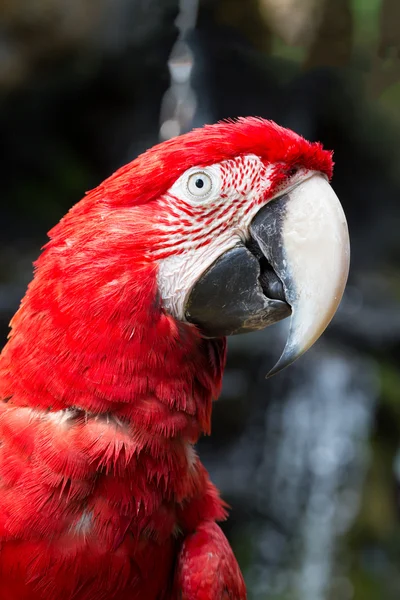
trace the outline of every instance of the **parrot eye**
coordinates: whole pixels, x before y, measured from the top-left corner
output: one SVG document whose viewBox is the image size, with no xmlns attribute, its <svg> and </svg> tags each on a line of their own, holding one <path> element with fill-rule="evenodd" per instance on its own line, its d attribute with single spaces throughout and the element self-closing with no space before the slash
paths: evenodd
<svg viewBox="0 0 400 600">
<path fill-rule="evenodd" d="M 211 177 L 207 173 L 200 171 L 191 174 L 187 181 L 187 189 L 190 195 L 200 198 L 208 196 L 211 191 L 213 186 Z"/>
</svg>

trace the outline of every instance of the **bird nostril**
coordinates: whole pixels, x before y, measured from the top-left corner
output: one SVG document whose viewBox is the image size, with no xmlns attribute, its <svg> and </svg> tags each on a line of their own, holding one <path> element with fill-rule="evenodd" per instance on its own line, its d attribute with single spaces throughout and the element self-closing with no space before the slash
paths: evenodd
<svg viewBox="0 0 400 600">
<path fill-rule="evenodd" d="M 287 178 L 292 178 L 298 171 L 299 170 L 298 167 L 291 167 L 287 172 Z"/>
</svg>

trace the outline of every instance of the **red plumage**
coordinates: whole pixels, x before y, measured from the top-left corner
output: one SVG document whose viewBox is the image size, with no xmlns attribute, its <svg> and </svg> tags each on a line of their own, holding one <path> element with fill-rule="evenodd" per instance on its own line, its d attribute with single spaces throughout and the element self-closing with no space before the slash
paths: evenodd
<svg viewBox="0 0 400 600">
<path fill-rule="evenodd" d="M 195 165 L 206 165 L 251 152 L 266 162 L 301 166 L 331 175 L 331 154 L 287 130 L 261 119 L 242 119 L 235 123 L 219 123 L 156 146 L 110 177 L 75 206 L 50 233 L 50 239 L 35 266 L 35 276 L 11 324 L 10 338 L 0 357 L 0 565 L 0 599 L 5 600 L 93 600 L 194 600 L 245 599 L 244 583 L 233 555 L 216 521 L 226 518 L 225 507 L 192 447 L 202 433 L 210 432 L 211 404 L 220 391 L 225 358 L 225 339 L 205 340 L 194 326 L 178 321 L 164 311 L 157 285 L 158 264 L 152 253 L 165 242 L 158 229 L 160 214 L 159 198 L 186 169 Z"/>
</svg>

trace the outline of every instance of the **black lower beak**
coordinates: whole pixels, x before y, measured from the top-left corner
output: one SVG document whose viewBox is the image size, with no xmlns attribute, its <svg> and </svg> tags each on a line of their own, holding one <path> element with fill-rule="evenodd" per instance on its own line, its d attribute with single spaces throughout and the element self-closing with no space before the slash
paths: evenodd
<svg viewBox="0 0 400 600">
<path fill-rule="evenodd" d="M 281 281 L 267 260 L 256 240 L 252 237 L 247 244 L 239 244 L 222 255 L 204 272 L 193 288 L 186 305 L 186 319 L 199 326 L 205 336 L 214 337 L 243 333 L 261 329 L 289 316 L 291 312 L 290 306 L 286 303 L 284 289 Z M 263 214 L 256 217 L 255 222 L 263 219 Z"/>
</svg>

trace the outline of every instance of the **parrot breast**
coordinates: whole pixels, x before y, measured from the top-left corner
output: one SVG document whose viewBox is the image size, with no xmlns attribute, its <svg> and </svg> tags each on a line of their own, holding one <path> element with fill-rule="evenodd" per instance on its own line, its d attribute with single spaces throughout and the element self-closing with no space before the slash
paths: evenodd
<svg viewBox="0 0 400 600">
<path fill-rule="evenodd" d="M 224 509 L 187 437 L 183 433 L 168 438 L 141 431 L 133 424 L 114 417 L 90 415 L 78 410 L 44 412 L 2 403 L 0 407 L 0 507 L 0 537 L 2 541 L 0 569 L 0 598 L 6 599 L 8 593 L 15 600 L 51 598 L 89 600 L 93 598 L 122 600 L 168 598 L 172 586 L 171 571 L 182 533 L 194 530 L 200 518 L 224 518 Z M 187 422 L 187 432 L 191 429 L 191 418 L 182 414 L 179 419 Z"/>
</svg>

